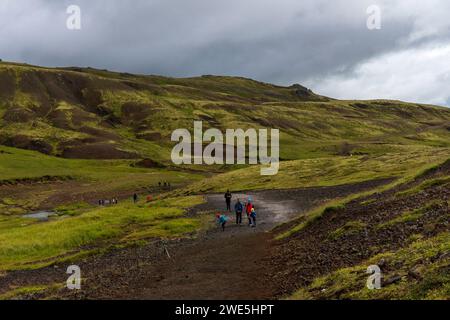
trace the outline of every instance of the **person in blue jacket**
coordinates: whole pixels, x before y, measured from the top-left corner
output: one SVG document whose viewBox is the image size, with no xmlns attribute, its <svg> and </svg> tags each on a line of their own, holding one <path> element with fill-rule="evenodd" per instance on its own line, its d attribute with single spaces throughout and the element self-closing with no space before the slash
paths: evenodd
<svg viewBox="0 0 450 320">
<path fill-rule="evenodd" d="M 250 216 L 252 223 L 251 227 L 252 225 L 252 227 L 256 227 L 256 212 L 254 206 L 251 210 Z"/>
<path fill-rule="evenodd" d="M 237 199 L 237 200 L 234 207 L 236 215 L 236 224 L 240 224 L 239 225 L 242 223 L 242 214 L 244 209 L 244 205 L 241 203 L 239 199 Z"/>
<path fill-rule="evenodd" d="M 216 216 L 217 218 L 218 224 L 221 225 L 222 229 L 222 231 L 225 231 L 226 222 L 228 221 L 228 217 L 226 215 L 218 213 Z"/>
</svg>

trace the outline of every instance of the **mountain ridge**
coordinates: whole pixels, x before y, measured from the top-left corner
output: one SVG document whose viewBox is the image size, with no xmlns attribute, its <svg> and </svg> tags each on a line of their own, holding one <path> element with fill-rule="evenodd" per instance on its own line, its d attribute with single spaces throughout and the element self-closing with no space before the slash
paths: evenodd
<svg viewBox="0 0 450 320">
<path fill-rule="evenodd" d="M 367 149 L 371 152 L 376 144 L 395 145 L 410 143 L 448 147 L 450 122 L 450 110 L 442 107 L 386 100 L 359 101 L 353 100 L 338 100 L 321 96 L 298 84 L 285 87 L 240 77 L 206 75 L 199 77 L 175 78 L 153 75 L 136 75 L 89 68 L 70 67 L 64 68 L 49 68 L 0 61 L 0 144 L 39 151 L 43 153 L 69 158 L 127 159 L 148 158 L 164 162 L 169 161 L 171 132 L 177 128 L 191 128 L 194 120 L 203 120 L 205 127 L 230 128 L 269 127 L 281 129 L 282 159 L 289 159 L 338 153 L 339 145 L 345 142 Z M 300 142 L 304 150 L 294 149 Z"/>
</svg>

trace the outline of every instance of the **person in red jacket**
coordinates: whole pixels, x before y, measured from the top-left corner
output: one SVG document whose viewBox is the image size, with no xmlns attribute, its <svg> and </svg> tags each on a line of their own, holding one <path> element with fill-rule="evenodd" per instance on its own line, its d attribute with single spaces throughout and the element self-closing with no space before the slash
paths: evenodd
<svg viewBox="0 0 450 320">
<path fill-rule="evenodd" d="M 252 203 L 250 199 L 249 199 L 246 205 L 246 211 L 249 223 L 247 224 L 250 226 L 252 225 L 252 221 L 251 214 L 253 208 L 254 208 Z"/>
</svg>

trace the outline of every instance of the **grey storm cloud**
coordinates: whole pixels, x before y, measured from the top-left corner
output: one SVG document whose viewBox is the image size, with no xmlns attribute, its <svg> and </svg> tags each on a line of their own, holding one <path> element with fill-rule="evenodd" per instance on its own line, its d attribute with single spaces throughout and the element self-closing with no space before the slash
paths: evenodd
<svg viewBox="0 0 450 320">
<path fill-rule="evenodd" d="M 443 58 L 450 62 L 450 20 L 446 17 L 450 9 L 450 2 L 446 0 L 278 0 L 75 0 L 68 1 L 21 0 L 0 0 L 0 56 L 3 60 L 18 61 L 47 66 L 89 66 L 127 72 L 184 77 L 206 74 L 236 75 L 284 85 L 295 83 L 306 84 L 319 93 L 339 98 L 388 98 L 442 104 L 448 103 L 450 96 L 443 88 L 442 81 L 450 78 L 450 68 L 441 63 Z M 81 7 L 82 29 L 75 31 L 66 29 L 67 7 L 73 4 Z M 380 30 L 369 30 L 366 26 L 368 7 L 374 4 L 381 8 L 382 26 Z M 425 82 L 419 81 L 422 74 Z"/>
</svg>

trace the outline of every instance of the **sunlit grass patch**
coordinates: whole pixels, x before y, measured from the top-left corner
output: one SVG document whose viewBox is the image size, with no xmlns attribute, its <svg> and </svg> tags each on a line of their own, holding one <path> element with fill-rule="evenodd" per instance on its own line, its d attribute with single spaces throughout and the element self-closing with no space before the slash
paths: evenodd
<svg viewBox="0 0 450 320">
<path fill-rule="evenodd" d="M 23 287 L 11 290 L 5 293 L 0 295 L 0 300 L 7 300 L 18 299 L 32 295 L 41 293 L 45 292 L 49 290 L 53 290 L 58 288 L 62 286 L 59 284 L 54 284 L 52 285 L 39 285 Z"/>
<path fill-rule="evenodd" d="M 398 224 L 416 221 L 421 218 L 424 214 L 434 206 L 439 204 L 442 200 L 437 199 L 439 200 L 433 200 L 427 203 L 423 206 L 419 208 L 414 210 L 406 211 L 402 213 L 396 217 L 386 222 L 380 224 L 376 226 L 377 229 L 381 229 L 389 227 Z"/>
<path fill-rule="evenodd" d="M 328 212 L 345 208 L 345 204 L 351 201 L 385 191 L 399 185 L 412 181 L 428 172 L 430 167 L 435 167 L 435 165 L 422 167 L 418 172 L 414 171 L 409 171 L 404 174 L 402 178 L 396 180 L 388 184 L 375 188 L 371 190 L 358 193 L 347 196 L 347 197 L 335 199 L 317 207 L 306 213 L 304 221 L 298 223 L 293 227 L 277 236 L 276 239 L 280 240 L 288 237 L 300 232 L 305 228 Z M 428 204 L 431 206 L 436 203 L 432 202 Z M 428 209 L 427 205 L 422 211 Z"/>
<path fill-rule="evenodd" d="M 435 179 L 427 180 L 420 184 L 409 189 L 398 192 L 396 195 L 401 197 L 405 197 L 419 192 L 431 187 L 445 185 L 450 185 L 450 176 L 445 176 L 447 177 L 440 177 Z"/>
<path fill-rule="evenodd" d="M 102 208 L 96 208 L 79 215 L 51 221 L 44 223 L 30 223 L 22 219 L 16 219 L 13 223 L 2 225 L 0 236 L 0 269 L 12 269 L 29 268 L 36 264 L 44 262 L 50 262 L 65 255 L 73 254 L 85 245 L 90 245 L 114 238 L 122 237 L 134 232 L 140 232 L 159 237 L 181 235 L 185 233 L 194 231 L 197 225 L 194 219 L 183 219 L 183 213 L 186 208 L 202 202 L 202 197 L 190 197 L 186 199 L 177 198 L 167 199 L 161 203 L 157 201 L 147 204 L 141 203 L 137 205 L 130 202 L 124 202 L 118 205 Z"/>
<path fill-rule="evenodd" d="M 278 174 L 273 176 L 260 176 L 260 165 L 236 170 L 214 176 L 208 179 L 201 180 L 177 192 L 183 194 L 211 192 L 223 192 L 230 188 L 230 181 L 232 181 L 232 189 L 240 190 L 282 189 L 323 186 L 331 186 L 354 183 L 377 179 L 401 177 L 411 174 L 416 174 L 436 163 L 440 163 L 449 158 L 450 149 L 419 148 L 397 153 L 391 153 L 375 156 L 359 156 L 347 157 L 339 156 L 279 162 L 280 168 Z"/>
<path fill-rule="evenodd" d="M 367 224 L 362 222 L 363 221 L 356 220 L 354 221 L 350 221 L 348 222 L 343 226 L 335 230 L 328 235 L 329 239 L 335 240 L 341 238 L 341 237 L 351 235 L 359 232 L 363 230 L 367 227 Z"/>
</svg>

